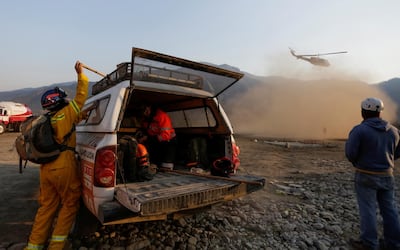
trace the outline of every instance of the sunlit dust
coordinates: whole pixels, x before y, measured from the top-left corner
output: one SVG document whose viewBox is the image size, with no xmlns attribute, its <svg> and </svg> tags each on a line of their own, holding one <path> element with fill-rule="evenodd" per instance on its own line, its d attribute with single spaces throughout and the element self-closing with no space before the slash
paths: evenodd
<svg viewBox="0 0 400 250">
<path fill-rule="evenodd" d="M 260 136 L 286 138 L 319 139 L 347 139 L 348 133 L 353 126 L 361 122 L 360 102 L 364 99 L 371 96 L 381 98 L 386 106 L 381 118 L 391 121 L 395 120 L 396 105 L 389 97 L 378 89 L 375 85 L 371 85 L 355 80 L 311 80 L 307 81 L 291 80 L 283 78 L 268 78 L 269 80 L 250 89 L 244 94 L 238 97 L 232 105 L 232 113 L 230 117 L 236 133 L 256 134 Z"/>
</svg>

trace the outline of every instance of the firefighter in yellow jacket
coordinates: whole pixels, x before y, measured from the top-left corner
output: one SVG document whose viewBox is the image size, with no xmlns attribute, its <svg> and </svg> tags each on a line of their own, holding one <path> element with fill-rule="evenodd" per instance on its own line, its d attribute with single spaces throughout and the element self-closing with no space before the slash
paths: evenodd
<svg viewBox="0 0 400 250">
<path fill-rule="evenodd" d="M 82 71 L 82 64 L 78 61 L 74 66 L 78 76 L 78 80 L 75 99 L 69 101 L 66 99 L 67 95 L 64 90 L 58 87 L 45 92 L 41 99 L 41 104 L 44 110 L 51 112 L 52 116 L 51 120 L 57 142 L 62 143 L 66 135 L 72 130 L 72 135 L 68 137 L 67 146 L 71 149 L 63 151 L 55 161 L 40 165 L 40 185 L 39 206 L 26 249 L 42 249 L 48 244 L 47 249 L 55 249 L 59 250 L 63 249 L 79 208 L 79 202 L 81 194 L 81 183 L 74 151 L 73 149 L 76 145 L 75 131 L 72 129 L 78 121 L 80 113 L 88 94 L 88 79 Z"/>
</svg>

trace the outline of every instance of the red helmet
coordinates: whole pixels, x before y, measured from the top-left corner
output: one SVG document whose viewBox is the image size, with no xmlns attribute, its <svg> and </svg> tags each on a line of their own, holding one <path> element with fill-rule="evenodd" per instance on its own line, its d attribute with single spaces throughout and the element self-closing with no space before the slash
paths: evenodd
<svg viewBox="0 0 400 250">
<path fill-rule="evenodd" d="M 234 173 L 234 168 L 232 162 L 232 161 L 225 157 L 224 157 L 217 159 L 213 162 L 211 170 L 211 174 L 213 175 L 225 177 L 229 177 L 230 174 Z"/>
<path fill-rule="evenodd" d="M 65 106 L 66 102 L 65 97 L 67 97 L 67 96 L 66 92 L 61 88 L 57 87 L 56 88 L 49 90 L 48 90 L 43 94 L 41 98 L 41 102 L 42 108 L 51 111 L 58 110 Z"/>
</svg>

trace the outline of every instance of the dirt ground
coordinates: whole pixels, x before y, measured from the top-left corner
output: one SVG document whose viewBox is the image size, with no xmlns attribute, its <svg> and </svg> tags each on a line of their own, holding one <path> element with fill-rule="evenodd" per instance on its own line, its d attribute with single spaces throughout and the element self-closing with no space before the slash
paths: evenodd
<svg viewBox="0 0 400 250">
<path fill-rule="evenodd" d="M 38 205 L 37 201 L 39 182 L 39 167 L 29 162 L 21 175 L 19 172 L 19 162 L 17 153 L 13 144 L 18 133 L 5 133 L 0 136 L 0 181 L 1 185 L 0 194 L 1 203 L 0 208 L 0 243 L 9 243 L 26 242 L 30 232 L 31 227 Z"/>
<path fill-rule="evenodd" d="M 280 142 L 254 137 L 237 135 L 236 138 L 241 150 L 241 171 L 266 177 L 266 184 L 264 189 L 251 195 L 260 201 L 260 205 L 282 199 L 296 199 L 290 196 L 277 195 L 272 184 L 276 180 L 282 179 L 293 174 L 344 171 L 351 171 L 351 167 L 344 156 L 344 141 L 284 142 Z M 39 166 L 29 163 L 21 175 L 18 170 L 18 156 L 13 146 L 17 133 L 8 133 L 0 135 L 0 182 L 2 186 L 0 193 L 0 243 L 19 243 L 27 241 L 38 205 L 37 201 L 39 181 Z M 331 166 L 329 162 L 342 162 L 339 168 Z"/>
</svg>

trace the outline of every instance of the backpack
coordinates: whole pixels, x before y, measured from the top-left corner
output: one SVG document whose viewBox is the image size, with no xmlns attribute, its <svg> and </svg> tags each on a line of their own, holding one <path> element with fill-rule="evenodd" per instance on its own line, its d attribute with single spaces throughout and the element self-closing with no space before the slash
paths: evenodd
<svg viewBox="0 0 400 250">
<path fill-rule="evenodd" d="M 209 167 L 209 163 L 207 150 L 207 142 L 205 138 L 199 137 L 195 137 L 197 138 L 191 138 L 189 142 L 186 162 L 187 160 L 186 166 L 189 167 L 201 167 L 206 169 Z"/>
<path fill-rule="evenodd" d="M 75 126 L 72 127 L 70 132 L 64 137 L 63 143 L 60 144 L 55 141 L 53 129 L 51 125 L 51 115 L 48 113 L 38 116 L 32 117 L 25 121 L 21 125 L 21 134 L 16 139 L 15 144 L 20 160 L 20 173 L 21 169 L 22 161 L 25 160 L 25 166 L 28 161 L 39 164 L 48 163 L 57 159 L 61 152 L 68 149 L 74 151 L 74 148 L 69 147 L 65 144 L 75 129 Z"/>
<path fill-rule="evenodd" d="M 137 140 L 133 137 L 128 135 L 124 135 L 124 136 L 120 138 L 118 146 L 118 160 L 119 158 L 118 164 L 120 167 L 120 171 L 124 182 L 147 181 L 152 179 L 155 173 L 151 166 L 141 166 L 138 161 L 140 160 L 137 157 L 138 144 Z"/>
</svg>

